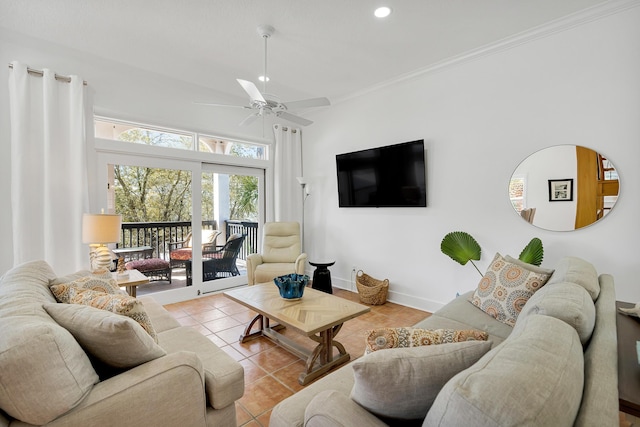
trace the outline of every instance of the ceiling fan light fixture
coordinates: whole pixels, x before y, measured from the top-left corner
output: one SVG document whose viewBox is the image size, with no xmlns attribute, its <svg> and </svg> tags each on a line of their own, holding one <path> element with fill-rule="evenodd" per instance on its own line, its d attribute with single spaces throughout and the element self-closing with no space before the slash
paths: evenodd
<svg viewBox="0 0 640 427">
<path fill-rule="evenodd" d="M 236 79 L 239 84 L 249 97 L 249 106 L 241 106 L 208 103 L 203 104 L 208 105 L 226 107 L 245 108 L 254 111 L 239 124 L 241 126 L 249 126 L 260 117 L 264 117 L 268 115 L 273 115 L 277 117 L 306 127 L 314 122 L 292 113 L 287 110 L 292 110 L 328 106 L 330 105 L 330 101 L 326 98 L 312 98 L 283 103 L 275 95 L 269 94 L 268 99 L 262 94 L 266 93 L 267 83 L 270 79 L 267 70 L 267 42 L 270 37 L 275 31 L 274 27 L 267 25 L 262 25 L 257 28 L 258 35 L 264 39 L 264 73 L 257 78 L 264 83 L 262 93 L 256 86 L 253 82 L 241 79 Z M 263 121 L 263 133 L 264 131 L 264 119 Z"/>
<path fill-rule="evenodd" d="M 390 7 L 384 6 L 376 8 L 373 14 L 378 18 L 384 18 L 390 15 L 392 11 Z"/>
</svg>

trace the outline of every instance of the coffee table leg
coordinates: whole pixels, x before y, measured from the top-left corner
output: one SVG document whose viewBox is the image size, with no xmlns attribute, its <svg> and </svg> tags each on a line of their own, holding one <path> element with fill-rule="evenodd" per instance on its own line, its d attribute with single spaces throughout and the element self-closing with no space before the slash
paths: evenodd
<svg viewBox="0 0 640 427">
<path fill-rule="evenodd" d="M 264 316 L 258 313 L 247 325 L 244 331 L 239 338 L 239 342 L 244 343 L 248 341 L 256 338 L 263 335 L 263 332 L 265 324 L 264 320 Z M 251 331 L 253 327 L 258 321 L 259 325 L 259 330 L 252 333 Z M 268 319 L 266 319 L 266 320 L 268 324 Z"/>
<path fill-rule="evenodd" d="M 261 314 L 257 314 L 247 325 L 244 330 L 239 339 L 239 343 L 244 343 L 253 339 L 263 336 L 268 335 L 264 332 L 267 330 L 271 330 L 275 331 L 279 330 L 284 329 L 284 326 L 280 324 L 270 325 L 270 318 L 265 317 Z M 259 325 L 259 329 L 255 332 L 251 332 L 251 331 L 256 323 L 260 324 Z"/>
<path fill-rule="evenodd" d="M 334 367 L 348 361 L 350 357 L 345 348 L 342 344 L 334 340 L 335 335 L 341 330 L 343 324 L 340 324 L 321 332 L 318 336 L 310 336 L 310 338 L 319 343 L 307 359 L 305 372 L 301 373 L 298 380 L 300 384 L 305 385 L 309 383 Z M 333 355 L 333 346 L 339 350 L 339 354 L 334 360 Z M 317 361 L 319 366 L 315 366 Z"/>
</svg>

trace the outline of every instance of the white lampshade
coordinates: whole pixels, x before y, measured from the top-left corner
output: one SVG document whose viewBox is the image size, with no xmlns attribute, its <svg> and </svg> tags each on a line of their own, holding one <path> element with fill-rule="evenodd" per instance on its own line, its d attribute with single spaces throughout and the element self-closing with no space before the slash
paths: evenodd
<svg viewBox="0 0 640 427">
<path fill-rule="evenodd" d="M 116 243 L 120 241 L 121 223 L 122 218 L 120 214 L 83 214 L 82 235 L 83 243 L 94 244 Z"/>
</svg>

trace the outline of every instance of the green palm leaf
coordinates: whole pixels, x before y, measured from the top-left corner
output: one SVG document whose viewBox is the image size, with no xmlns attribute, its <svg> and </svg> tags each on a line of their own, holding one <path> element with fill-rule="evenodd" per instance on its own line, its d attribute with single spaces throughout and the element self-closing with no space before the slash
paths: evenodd
<svg viewBox="0 0 640 427">
<path fill-rule="evenodd" d="M 542 241 L 538 238 L 533 238 L 523 250 L 519 256 L 519 260 L 533 265 L 540 266 L 543 260 L 544 253 Z"/>
<path fill-rule="evenodd" d="M 448 233 L 443 239 L 441 243 L 441 251 L 455 261 L 464 266 L 469 260 L 480 260 L 481 254 L 481 247 L 471 235 L 465 232 L 457 231 Z M 474 266 L 477 269 L 476 265 L 471 261 Z"/>
</svg>

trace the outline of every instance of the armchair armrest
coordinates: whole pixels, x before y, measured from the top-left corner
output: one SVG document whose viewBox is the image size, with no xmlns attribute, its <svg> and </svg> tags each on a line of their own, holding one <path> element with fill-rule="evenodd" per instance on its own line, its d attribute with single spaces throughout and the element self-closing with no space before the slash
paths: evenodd
<svg viewBox="0 0 640 427">
<path fill-rule="evenodd" d="M 187 243 L 187 240 L 183 240 L 183 241 L 172 242 L 168 242 L 169 251 L 171 251 L 185 247 L 184 245 Z"/>
<path fill-rule="evenodd" d="M 248 285 L 255 285 L 255 277 L 254 273 L 257 266 L 263 263 L 262 255 L 255 253 L 256 254 L 251 254 L 247 256 L 246 262 L 247 272 Z"/>
<path fill-rule="evenodd" d="M 181 351 L 163 356 L 96 384 L 83 401 L 70 411 L 50 423 L 51 427 L 86 425 L 102 425 L 125 426 L 158 425 L 167 426 L 206 425 L 205 415 L 207 402 L 205 397 L 204 370 L 201 361 L 194 352 Z"/>
<path fill-rule="evenodd" d="M 295 272 L 298 274 L 304 274 L 307 260 L 308 257 L 306 253 L 302 253 L 296 258 L 295 265 Z"/>
<path fill-rule="evenodd" d="M 333 426 L 337 427 L 360 426 L 382 427 L 387 425 L 382 421 L 345 395 L 335 390 L 326 390 L 315 396 L 308 405 L 305 411 L 305 419 L 304 426 L 311 427 L 319 426 L 324 427 Z"/>
<path fill-rule="evenodd" d="M 207 244 L 202 244 L 202 251 L 203 255 L 205 254 L 209 254 L 213 253 L 218 252 L 221 247 L 219 247 L 214 243 L 205 243 Z"/>
</svg>

